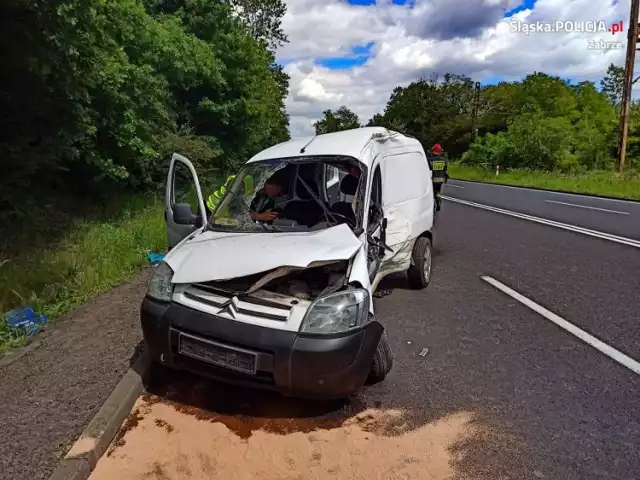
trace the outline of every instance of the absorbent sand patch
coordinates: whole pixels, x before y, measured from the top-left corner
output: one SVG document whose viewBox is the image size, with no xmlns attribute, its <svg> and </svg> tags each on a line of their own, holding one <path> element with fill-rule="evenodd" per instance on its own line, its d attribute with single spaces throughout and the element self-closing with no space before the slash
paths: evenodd
<svg viewBox="0 0 640 480">
<path fill-rule="evenodd" d="M 339 424 L 316 430 L 306 428 L 288 433 L 267 428 L 253 430 L 247 435 L 239 434 L 235 428 L 215 419 L 197 415 L 166 403 L 155 403 L 139 399 L 133 410 L 134 426 L 128 425 L 114 442 L 108 454 L 101 459 L 92 475 L 91 480 L 168 480 L 199 479 L 246 480 L 251 479 L 276 480 L 305 479 L 394 480 L 398 479 L 443 480 L 453 477 L 450 447 L 455 443 L 473 434 L 468 413 L 455 414 L 416 429 L 407 428 L 399 411 L 369 409 Z"/>
</svg>

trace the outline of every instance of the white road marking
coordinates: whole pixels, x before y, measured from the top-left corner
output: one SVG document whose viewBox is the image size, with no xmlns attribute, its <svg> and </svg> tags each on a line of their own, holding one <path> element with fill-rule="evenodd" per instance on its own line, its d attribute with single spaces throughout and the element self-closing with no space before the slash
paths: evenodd
<svg viewBox="0 0 640 480">
<path fill-rule="evenodd" d="M 477 203 L 459 199 L 446 196 L 442 196 L 442 198 L 449 201 L 466 205 L 526 220 L 555 227 L 614 242 L 631 246 L 636 248 L 640 248 L 640 241 L 603 232 L 554 221 L 525 214 L 515 212 L 499 208 Z"/>
<path fill-rule="evenodd" d="M 526 191 L 541 194 L 549 194 L 582 198 L 589 198 L 595 200 L 611 202 L 618 202 L 630 204 L 640 207 L 640 201 L 593 196 L 586 194 L 579 194 L 575 193 L 561 192 L 550 190 L 536 189 L 532 188 L 498 184 L 486 182 L 478 182 L 456 179 L 456 181 L 476 185 L 497 187 L 509 189 L 526 190 Z"/>
<path fill-rule="evenodd" d="M 447 183 L 446 185 L 450 187 L 459 188 L 459 189 L 463 189 L 466 187 L 454 184 Z"/>
<path fill-rule="evenodd" d="M 482 276 L 481 279 L 490 284 L 496 288 L 529 308 L 578 338 L 620 364 L 626 367 L 640 376 L 640 363 L 632 358 L 605 343 L 559 316 L 489 276 Z"/>
<path fill-rule="evenodd" d="M 610 213 L 625 215 L 629 215 L 629 212 L 618 211 L 614 210 L 607 209 L 595 207 L 575 204 L 563 202 L 550 200 L 544 200 L 548 203 L 556 204 L 573 207 L 588 209 L 605 212 Z"/>
</svg>

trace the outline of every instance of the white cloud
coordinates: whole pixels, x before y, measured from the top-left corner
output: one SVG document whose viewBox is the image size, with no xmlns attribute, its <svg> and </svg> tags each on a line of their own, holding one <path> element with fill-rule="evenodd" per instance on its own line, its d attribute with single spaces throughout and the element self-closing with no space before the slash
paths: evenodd
<svg viewBox="0 0 640 480">
<path fill-rule="evenodd" d="M 414 8 L 395 5 L 388 0 L 369 7 L 353 6 L 342 0 L 288 0 L 288 11 L 282 22 L 291 42 L 278 50 L 278 58 L 289 62 L 285 69 L 292 79 L 287 106 L 291 119 L 291 133 L 295 136 L 312 134 L 314 121 L 320 118 L 324 110 L 346 105 L 357 113 L 364 122 L 376 113 L 382 111 L 393 89 L 434 73 L 461 73 L 478 80 L 488 77 L 516 79 L 534 71 L 595 81 L 600 79 L 610 63 L 623 64 L 625 50 L 599 51 L 587 49 L 589 39 L 624 40 L 625 34 L 563 33 L 533 33 L 529 35 L 511 30 L 510 19 L 502 19 L 504 8 L 510 9 L 521 2 L 513 0 L 416 0 Z M 628 24 L 628 2 L 596 2 L 592 0 L 538 0 L 534 11 L 521 11 L 514 18 L 523 21 L 595 20 L 611 23 L 623 20 Z M 350 55 L 352 47 L 365 45 L 375 41 L 369 60 L 364 65 L 346 70 L 332 70 L 314 63 L 313 58 Z"/>
</svg>

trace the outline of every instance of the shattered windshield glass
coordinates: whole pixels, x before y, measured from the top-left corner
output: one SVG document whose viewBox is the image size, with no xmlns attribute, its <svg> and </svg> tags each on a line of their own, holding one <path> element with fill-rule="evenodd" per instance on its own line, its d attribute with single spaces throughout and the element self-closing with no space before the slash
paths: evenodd
<svg viewBox="0 0 640 480">
<path fill-rule="evenodd" d="M 225 227 L 245 231 L 262 231 L 266 228 L 258 224 L 255 215 L 256 210 L 268 210 L 268 204 L 271 198 L 269 187 L 264 185 L 268 180 L 273 178 L 274 174 L 287 165 L 285 161 L 269 161 L 249 164 L 240 171 L 223 199 L 218 205 L 210 220 L 210 227 Z"/>
<path fill-rule="evenodd" d="M 307 160 L 277 159 L 246 164 L 226 189 L 226 193 L 212 214 L 208 228 L 250 232 L 305 231 L 323 229 L 346 222 L 353 230 L 361 220 L 361 195 L 356 195 L 363 171 L 352 162 L 333 157 L 328 160 Z"/>
</svg>

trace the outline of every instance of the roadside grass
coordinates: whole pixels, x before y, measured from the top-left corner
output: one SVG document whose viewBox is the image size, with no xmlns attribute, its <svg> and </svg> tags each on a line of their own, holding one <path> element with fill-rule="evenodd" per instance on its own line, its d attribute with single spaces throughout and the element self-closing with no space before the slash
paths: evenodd
<svg viewBox="0 0 640 480">
<path fill-rule="evenodd" d="M 640 172 L 636 170 L 630 170 L 621 174 L 609 171 L 593 171 L 575 174 L 566 174 L 526 170 L 512 170 L 501 172 L 498 177 L 494 172 L 475 167 L 463 166 L 455 162 L 451 162 L 448 167 L 450 177 L 454 179 L 469 180 L 518 186 L 539 188 L 553 190 L 631 199 L 640 199 Z"/>
<path fill-rule="evenodd" d="M 47 314 L 51 321 L 85 302 L 90 298 L 119 284 L 133 275 L 139 268 L 147 263 L 146 251 L 164 251 L 166 247 L 166 232 L 163 217 L 162 200 L 153 194 L 119 200 L 109 208 L 115 215 L 106 218 L 75 220 L 69 225 L 66 233 L 52 245 L 42 242 L 23 251 L 0 253 L 0 314 L 15 307 L 30 305 L 38 312 Z M 28 343 L 27 338 L 0 320 L 0 354 Z"/>
</svg>

